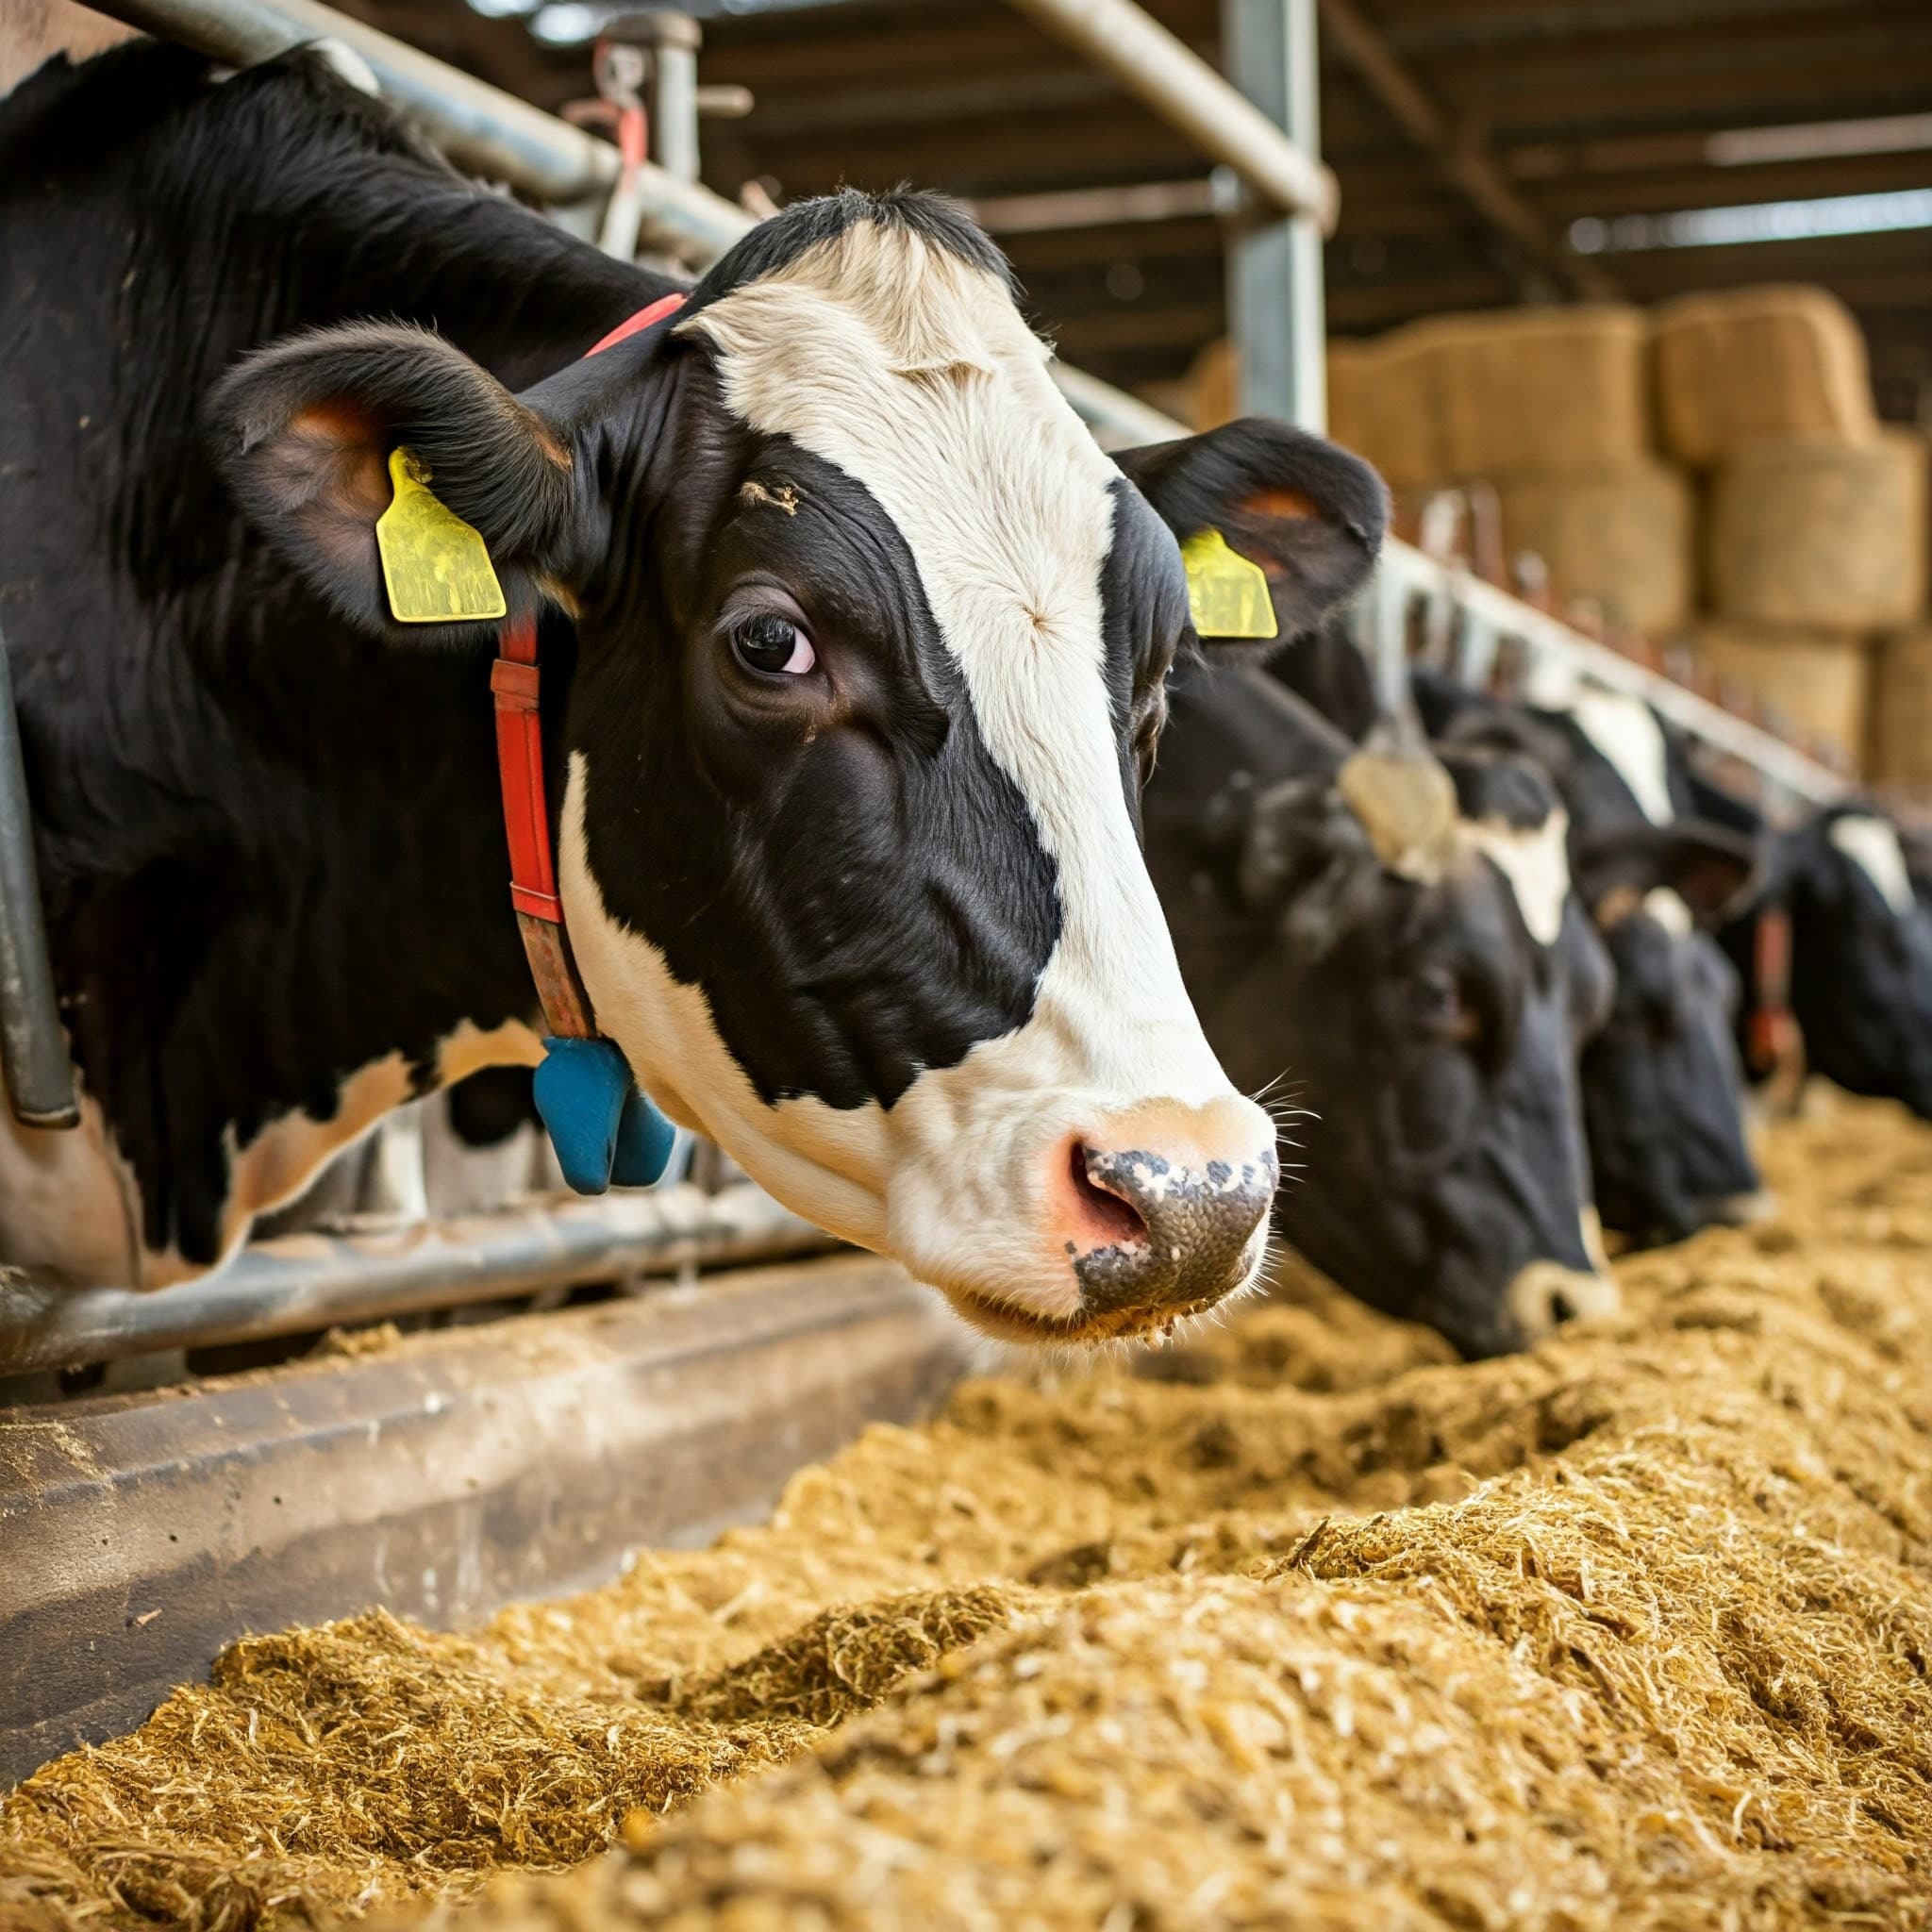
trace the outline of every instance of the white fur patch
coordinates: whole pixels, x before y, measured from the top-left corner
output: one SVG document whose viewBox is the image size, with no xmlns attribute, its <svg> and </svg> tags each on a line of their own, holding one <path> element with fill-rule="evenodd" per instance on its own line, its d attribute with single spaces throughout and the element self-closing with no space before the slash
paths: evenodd
<svg viewBox="0 0 1932 1932">
<path fill-rule="evenodd" d="M 1672 935 L 1680 939 L 1689 938 L 1694 929 L 1694 919 L 1690 908 L 1678 892 L 1670 888 L 1658 887 L 1646 893 L 1642 901 L 1642 910 L 1657 924 Z"/>
<path fill-rule="evenodd" d="M 1644 814 L 1655 824 L 1669 825 L 1676 815 L 1670 790 L 1668 747 L 1660 723 L 1649 706 L 1634 696 L 1581 687 L 1561 706 L 1593 746 L 1616 771 Z"/>
<path fill-rule="evenodd" d="M 1907 865 L 1895 827 L 1881 818 L 1863 814 L 1848 814 L 1836 819 L 1828 828 L 1828 840 L 1838 851 L 1862 870 L 1892 911 L 1903 919 L 1914 909 L 1915 897 Z"/>
<path fill-rule="evenodd" d="M 1465 822 L 1464 832 L 1471 845 L 1495 866 L 1510 888 L 1524 924 L 1534 941 L 1544 946 L 1554 945 L 1560 934 L 1565 903 L 1571 888 L 1566 847 L 1568 818 L 1560 808 L 1553 808 L 1541 826 L 1520 828 L 1499 818 Z"/>
</svg>

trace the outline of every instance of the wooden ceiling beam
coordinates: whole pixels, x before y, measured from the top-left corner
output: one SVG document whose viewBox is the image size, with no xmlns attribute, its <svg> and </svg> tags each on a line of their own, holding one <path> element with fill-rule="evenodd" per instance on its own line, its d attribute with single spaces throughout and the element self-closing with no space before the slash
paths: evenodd
<svg viewBox="0 0 1932 1932">
<path fill-rule="evenodd" d="M 1605 267 L 1575 256 L 1546 225 L 1542 217 L 1508 180 L 1489 144 L 1457 125 L 1394 55 L 1353 0 L 1320 0 L 1320 16 L 1327 45 L 1339 50 L 1377 100 L 1415 143 L 1433 158 L 1441 172 L 1487 225 L 1577 292 L 1593 299 L 1612 299 L 1619 293 L 1616 279 Z"/>
</svg>

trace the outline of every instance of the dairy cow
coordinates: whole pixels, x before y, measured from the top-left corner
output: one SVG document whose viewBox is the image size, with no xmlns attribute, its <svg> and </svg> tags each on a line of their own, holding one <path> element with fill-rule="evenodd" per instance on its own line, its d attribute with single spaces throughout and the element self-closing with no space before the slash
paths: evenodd
<svg viewBox="0 0 1932 1932">
<path fill-rule="evenodd" d="M 1747 990 L 1740 1041 L 1748 1049 L 1750 1014 L 1786 1001 L 1803 1041 L 1805 1065 L 1852 1092 L 1900 1101 L 1923 1118 L 1932 1119 L 1932 861 L 1903 839 L 1895 823 L 1867 799 L 1850 798 L 1813 812 L 1795 825 L 1772 830 L 1753 807 L 1696 774 L 1685 775 L 1702 812 L 1765 844 L 1767 855 L 1748 901 L 1724 927 L 1720 940 Z M 1774 914 L 1786 921 L 1789 943 L 1767 954 L 1765 924 Z M 1787 951 L 1783 987 L 1768 984 L 1770 958 Z"/>
<path fill-rule="evenodd" d="M 1449 741 L 1503 744 L 1534 758 L 1551 774 L 1569 814 L 1572 873 L 1615 967 L 1615 998 L 1606 1025 L 1585 1053 L 1582 1069 L 1585 1111 L 1598 1205 L 1606 1224 L 1642 1243 L 1674 1241 L 1710 1224 L 1750 1220 L 1767 1206 L 1744 1131 L 1742 1074 L 1732 1034 L 1740 996 L 1738 980 L 1711 934 L 1725 908 L 1747 888 L 1758 852 L 1755 841 L 1696 812 L 1681 758 L 1651 707 L 1633 697 L 1579 686 L 1543 690 L 1541 704 L 1500 703 L 1429 673 L 1414 678 L 1418 706 L 1429 729 Z"/>
<path fill-rule="evenodd" d="M 1577 1056 L 1610 1000 L 1609 965 L 1569 885 L 1562 813 L 1545 777 L 1524 759 L 1473 749 L 1434 757 L 1355 747 L 1259 669 L 1199 669 L 1174 684 L 1172 719 L 1146 801 L 1149 860 L 1172 924 L 1185 976 L 1216 1053 L 1243 1085 L 1275 1083 L 1307 1110 L 1292 1131 L 1305 1147 L 1306 1175 L 1283 1188 L 1275 1219 L 1285 1239 L 1342 1286 L 1386 1310 L 1432 1324 L 1473 1356 L 1525 1345 L 1572 1316 L 1612 1309 L 1617 1291 L 1602 1267 L 1579 1108 Z"/>
<path fill-rule="evenodd" d="M 1140 455 L 1103 457 L 1058 393 L 1001 257 L 949 204 L 909 193 L 809 202 L 762 225 L 707 275 L 676 314 L 586 356 L 669 289 L 450 174 L 393 117 L 307 55 L 224 77 L 183 51 L 140 42 L 78 69 L 54 62 L 0 105 L 0 610 L 14 665 L 56 970 L 87 1101 L 80 1132 L 0 1134 L 0 1255 L 88 1280 L 163 1285 L 217 1265 L 266 1210 L 396 1103 L 482 1067 L 538 1058 L 537 1000 L 508 893 L 490 686 L 493 625 L 393 622 L 373 539 L 399 449 L 488 546 L 512 618 L 535 612 L 543 661 L 541 716 L 562 908 L 595 1020 L 657 1100 L 808 1216 L 906 1264 L 990 1330 L 1049 1339 L 1136 1333 L 1211 1304 L 1251 1278 L 1276 1175 L 1273 1124 L 1222 1072 L 1191 1009 L 1137 840 L 1137 779 L 1161 724 L 1168 664 L 1192 639 L 1177 538 L 1212 524 L 1268 571 L 1282 624 L 1297 629 L 1362 576 L 1380 539 L 1384 495 L 1371 471 L 1319 441 L 1254 422 Z"/>
<path fill-rule="evenodd" d="M 1763 848 L 1756 835 L 1698 811 L 1681 751 L 1645 703 L 1556 676 L 1542 679 L 1536 705 L 1502 702 L 1424 670 L 1411 682 L 1424 728 L 1448 741 L 1502 747 L 1531 758 L 1552 775 L 1566 809 L 1574 880 L 1607 944 L 1615 971 L 1615 996 L 1607 1021 L 1586 1049 L 1580 1072 L 1596 1197 L 1605 1224 L 1642 1242 L 1676 1240 L 1709 1223 L 1752 1219 L 1767 1206 L 1744 1134 L 1741 1074 L 1730 1031 L 1739 1008 L 1739 985 L 1710 929 L 1748 883 Z M 1279 656 L 1275 674 L 1356 737 L 1370 728 L 1377 708 L 1362 657 L 1346 640 L 1327 633 Z"/>
</svg>

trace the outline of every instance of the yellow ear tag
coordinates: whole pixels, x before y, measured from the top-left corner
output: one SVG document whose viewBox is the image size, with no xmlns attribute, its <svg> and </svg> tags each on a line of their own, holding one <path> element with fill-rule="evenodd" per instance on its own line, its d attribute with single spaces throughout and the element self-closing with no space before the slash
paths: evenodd
<svg viewBox="0 0 1932 1932">
<path fill-rule="evenodd" d="M 429 473 L 410 452 L 399 447 L 389 456 L 389 470 L 394 491 L 392 503 L 377 521 L 375 530 L 390 607 L 397 623 L 413 624 L 500 619 L 506 615 L 507 604 L 481 534 L 449 509 L 428 490 Z"/>
<path fill-rule="evenodd" d="M 1191 613 L 1196 633 L 1204 638 L 1274 640 L 1278 634 L 1278 625 L 1265 575 L 1256 563 L 1231 550 L 1220 530 L 1210 527 L 1196 533 L 1182 545 L 1181 554 L 1187 576 Z"/>
</svg>

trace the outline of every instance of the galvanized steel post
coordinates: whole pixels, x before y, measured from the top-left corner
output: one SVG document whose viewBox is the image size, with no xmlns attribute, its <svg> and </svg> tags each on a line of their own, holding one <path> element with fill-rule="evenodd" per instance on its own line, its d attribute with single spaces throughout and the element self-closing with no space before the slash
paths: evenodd
<svg viewBox="0 0 1932 1932">
<path fill-rule="evenodd" d="M 0 1050 L 12 1113 L 24 1125 L 43 1128 L 70 1128 L 79 1124 L 74 1074 L 56 999 L 35 862 L 32 818 L 4 637 L 0 637 Z"/>
<path fill-rule="evenodd" d="M 1229 250 L 1227 294 L 1231 339 L 1239 364 L 1239 404 L 1244 412 L 1275 416 L 1320 433 L 1326 425 L 1323 229 L 1317 221 L 1305 211 L 1246 228 Z M 1222 0 L 1224 63 L 1231 79 L 1312 163 L 1320 150 L 1316 0 Z"/>
</svg>

